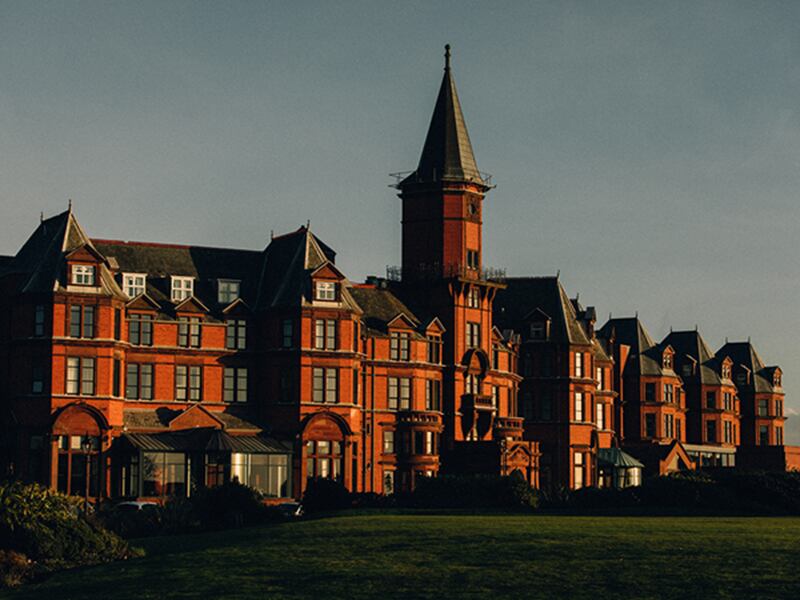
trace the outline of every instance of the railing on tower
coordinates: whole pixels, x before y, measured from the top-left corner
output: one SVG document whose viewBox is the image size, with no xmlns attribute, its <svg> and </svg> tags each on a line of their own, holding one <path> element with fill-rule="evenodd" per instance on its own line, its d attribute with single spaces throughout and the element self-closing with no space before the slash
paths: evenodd
<svg viewBox="0 0 800 600">
<path fill-rule="evenodd" d="M 399 266 L 386 266 L 386 280 L 397 282 L 404 281 L 428 281 L 454 278 L 469 279 L 479 281 L 503 283 L 506 278 L 506 269 L 487 267 L 476 269 L 457 264 L 443 265 L 434 262 L 433 264 L 419 264 L 409 271 Z"/>
</svg>

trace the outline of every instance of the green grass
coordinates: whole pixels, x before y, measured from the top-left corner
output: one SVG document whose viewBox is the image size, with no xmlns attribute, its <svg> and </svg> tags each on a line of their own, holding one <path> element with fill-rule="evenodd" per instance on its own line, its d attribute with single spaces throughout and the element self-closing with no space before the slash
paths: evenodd
<svg viewBox="0 0 800 600">
<path fill-rule="evenodd" d="M 120 599 L 215 598 L 559 598 L 800 598 L 800 518 L 583 517 L 539 516 L 354 515 L 286 523 L 226 532 L 147 539 L 138 543 L 148 551 L 145 558 L 61 573 L 40 584 L 26 586 L 1 598 Z"/>
</svg>

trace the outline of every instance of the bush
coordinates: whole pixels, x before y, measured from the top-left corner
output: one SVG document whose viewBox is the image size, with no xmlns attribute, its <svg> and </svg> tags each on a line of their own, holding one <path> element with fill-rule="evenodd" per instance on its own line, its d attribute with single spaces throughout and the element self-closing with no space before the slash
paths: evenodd
<svg viewBox="0 0 800 600">
<path fill-rule="evenodd" d="M 94 522 L 86 519 L 78 509 L 76 500 L 35 484 L 26 485 L 18 482 L 0 484 L 0 550 L 5 550 L 3 577 L 13 580 L 20 575 L 22 566 L 19 556 L 30 558 L 33 566 L 24 572 L 26 576 L 35 568 L 45 571 L 82 565 L 94 564 L 126 558 L 134 554 L 125 541 Z"/>
<path fill-rule="evenodd" d="M 309 513 L 347 508 L 351 505 L 351 495 L 341 482 L 327 478 L 314 478 L 309 481 L 303 496 L 302 504 L 305 512 Z"/>
<path fill-rule="evenodd" d="M 31 576 L 33 568 L 30 560 L 24 554 L 9 550 L 0 550 L 0 587 L 16 587 L 22 583 Z"/>
<path fill-rule="evenodd" d="M 465 475 L 445 475 L 440 477 L 419 479 L 411 498 L 413 506 L 427 508 L 498 508 L 533 509 L 538 506 L 538 495 L 521 476 Z"/>
<path fill-rule="evenodd" d="M 218 529 L 243 526 L 261 522 L 268 516 L 261 493 L 238 482 L 227 482 L 220 486 L 200 489 L 189 499 L 177 499 L 168 501 L 165 507 L 165 513 L 170 513 L 170 518 L 165 520 L 175 528 L 191 524 L 204 529 Z"/>
</svg>

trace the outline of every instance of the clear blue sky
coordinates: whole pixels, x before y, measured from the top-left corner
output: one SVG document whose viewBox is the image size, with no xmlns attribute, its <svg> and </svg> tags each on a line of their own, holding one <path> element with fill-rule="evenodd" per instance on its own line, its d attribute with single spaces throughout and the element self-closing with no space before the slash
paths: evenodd
<svg viewBox="0 0 800 600">
<path fill-rule="evenodd" d="M 490 194 L 485 213 L 485 261 L 515 275 L 560 273 L 569 293 L 597 307 L 600 317 L 639 314 L 658 340 L 670 330 L 698 326 L 715 351 L 728 335 L 733 341 L 751 337 L 766 363 L 784 367 L 788 411 L 798 414 L 800 385 L 800 263 L 798 256 L 800 169 L 800 2 L 283 2 L 5 2 L 0 2 L 0 253 L 13 254 L 36 226 L 40 212 L 57 213 L 73 198 L 79 219 L 91 236 L 257 248 L 267 245 L 270 234 L 293 230 L 311 218 L 313 231 L 338 251 L 340 267 L 355 281 L 399 262 L 400 210 L 388 173 L 415 168 L 441 76 L 443 44 L 452 43 L 454 71 L 479 167 L 493 174 L 498 187 Z M 789 440 L 800 444 L 800 415 L 789 420 Z"/>
</svg>

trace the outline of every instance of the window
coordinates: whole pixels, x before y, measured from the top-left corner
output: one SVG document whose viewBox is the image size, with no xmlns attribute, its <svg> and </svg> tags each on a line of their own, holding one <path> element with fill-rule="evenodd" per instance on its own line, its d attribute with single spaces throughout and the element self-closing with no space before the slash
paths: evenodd
<svg viewBox="0 0 800 600">
<path fill-rule="evenodd" d="M 338 403 L 338 368 L 323 368 L 317 367 L 313 369 L 313 379 L 312 402 Z"/>
<path fill-rule="evenodd" d="M 291 493 L 290 475 L 289 466 L 290 456 L 283 454 L 265 454 L 231 453 L 231 480 L 237 480 L 242 484 L 259 491 L 267 497 L 280 498 L 290 497 Z"/>
<path fill-rule="evenodd" d="M 645 414 L 645 438 L 656 438 L 656 416 L 653 414 Z"/>
<path fill-rule="evenodd" d="M 342 454 L 341 443 L 336 441 L 319 440 L 321 441 L 310 441 L 306 442 L 306 455 L 307 475 L 310 479 L 314 477 L 340 479 L 342 475 Z"/>
<path fill-rule="evenodd" d="M 665 383 L 663 387 L 664 398 L 663 401 L 667 403 L 674 403 L 674 385 L 670 383 Z"/>
<path fill-rule="evenodd" d="M 121 397 L 121 360 L 116 358 L 113 361 L 112 384 L 112 395 L 115 397 Z"/>
<path fill-rule="evenodd" d="M 125 398 L 133 400 L 153 400 L 153 365 L 149 364 L 136 364 L 128 363 L 126 369 L 126 385 Z"/>
<path fill-rule="evenodd" d="M 668 438 L 672 438 L 674 434 L 674 416 L 668 414 L 664 416 L 664 431 L 663 436 Z"/>
<path fill-rule="evenodd" d="M 32 394 L 42 394 L 45 389 L 45 381 L 44 368 L 41 366 L 34 366 L 32 369 L 32 379 L 31 390 Z"/>
<path fill-rule="evenodd" d="M 194 295 L 193 287 L 194 283 L 194 277 L 185 277 L 173 276 L 171 279 L 171 300 L 176 303 L 184 300 Z"/>
<path fill-rule="evenodd" d="M 122 310 L 119 308 L 114 308 L 114 340 L 122 340 Z"/>
<path fill-rule="evenodd" d="M 584 372 L 583 369 L 583 353 L 575 353 L 574 373 L 576 377 L 583 377 Z"/>
<path fill-rule="evenodd" d="M 193 366 L 179 365 L 175 367 L 175 380 L 176 392 L 175 396 L 177 401 L 201 401 L 202 377 L 201 366 Z"/>
<path fill-rule="evenodd" d="M 775 400 L 775 415 L 779 417 L 783 417 L 783 401 L 779 400 Z"/>
<path fill-rule="evenodd" d="M 498 344 L 493 344 L 492 349 L 492 357 L 491 368 L 496 370 L 500 370 L 500 352 Z"/>
<path fill-rule="evenodd" d="M 597 428 L 601 430 L 605 429 L 605 409 L 604 405 L 599 401 L 596 405 L 596 422 Z"/>
<path fill-rule="evenodd" d="M 600 367 L 596 367 L 596 375 L 595 377 L 597 385 L 598 390 L 605 390 L 605 370 Z"/>
<path fill-rule="evenodd" d="M 337 347 L 337 322 L 332 319 L 317 319 L 315 322 L 315 349 L 335 350 Z"/>
<path fill-rule="evenodd" d="M 294 386 L 295 376 L 294 370 L 290 368 L 285 368 L 280 370 L 279 384 L 280 388 L 279 393 L 279 402 L 285 404 L 294 402 L 295 396 Z"/>
<path fill-rule="evenodd" d="M 584 401 L 582 392 L 575 392 L 574 397 L 574 421 L 583 421 L 583 401 Z"/>
<path fill-rule="evenodd" d="M 759 440 L 758 444 L 764 446 L 769 445 L 769 428 L 765 425 L 760 425 L 759 428 Z"/>
<path fill-rule="evenodd" d="M 405 378 L 389 377 L 387 384 L 387 405 L 390 410 L 409 410 L 411 402 L 411 387 L 409 378 Z"/>
<path fill-rule="evenodd" d="M 218 304 L 228 304 L 239 298 L 240 294 L 240 282 L 236 280 L 230 280 L 220 279 L 218 282 Z"/>
<path fill-rule="evenodd" d="M 471 287 L 468 292 L 467 299 L 467 306 L 470 308 L 480 308 L 480 289 L 477 287 Z"/>
<path fill-rule="evenodd" d="M 480 394 L 480 382 L 477 376 L 473 374 L 468 374 L 465 378 L 465 394 Z"/>
<path fill-rule="evenodd" d="M 687 363 L 682 366 L 682 375 L 686 377 L 691 376 L 693 373 L 693 366 L 691 363 Z"/>
<path fill-rule="evenodd" d="M 45 332 L 45 309 L 44 305 L 36 305 L 34 309 L 34 328 L 33 335 L 36 337 L 40 337 L 44 336 Z"/>
<path fill-rule="evenodd" d="M 725 411 L 733 411 L 733 397 L 732 393 L 728 392 L 723 392 L 723 405 Z"/>
<path fill-rule="evenodd" d="M 129 340 L 132 345 L 143 346 L 151 346 L 153 339 L 153 317 L 149 315 L 132 314 L 129 318 Z"/>
<path fill-rule="evenodd" d="M 775 430 L 776 441 L 776 445 L 783 445 L 783 429 L 779 427 L 778 426 Z"/>
<path fill-rule="evenodd" d="M 200 319 L 197 317 L 178 317 L 178 346 L 190 348 L 200 348 Z"/>
<path fill-rule="evenodd" d="M 130 298 L 134 298 L 145 293 L 146 285 L 146 274 L 130 273 L 125 273 L 123 276 L 123 292 Z"/>
<path fill-rule="evenodd" d="M 100 441 L 99 437 L 75 435 L 69 436 L 56 436 L 58 452 L 57 475 L 57 489 L 61 492 L 78 496 L 86 494 L 86 484 L 87 466 L 89 473 L 89 496 L 97 497 L 99 486 L 98 452 L 100 448 Z M 88 457 L 83 448 L 87 441 L 90 448 Z"/>
<path fill-rule="evenodd" d="M 402 333 L 394 332 L 390 334 L 390 360 L 397 360 L 408 361 L 409 357 L 410 335 L 407 333 Z"/>
<path fill-rule="evenodd" d="M 530 391 L 524 391 L 522 397 L 521 415 L 524 419 L 528 420 L 535 419 L 534 411 L 533 396 Z"/>
<path fill-rule="evenodd" d="M 480 324 L 476 322 L 467 322 L 466 340 L 466 344 L 468 348 L 479 348 L 481 344 L 480 333 Z"/>
<path fill-rule="evenodd" d="M 242 350 L 246 349 L 247 343 L 247 324 L 245 319 L 228 319 L 226 322 L 226 349 L 237 350 Z"/>
<path fill-rule="evenodd" d="M 467 249 L 467 268 L 476 270 L 480 268 L 480 264 L 479 253 L 477 250 L 473 250 Z"/>
<path fill-rule="evenodd" d="M 758 402 L 758 406 L 757 415 L 760 416 L 769 416 L 769 400 L 765 399 L 760 399 Z"/>
<path fill-rule="evenodd" d="M 492 407 L 496 410 L 498 409 L 499 405 L 500 390 L 499 386 L 491 386 L 491 393 L 492 391 L 491 397 Z"/>
<path fill-rule="evenodd" d="M 282 344 L 281 344 L 283 348 L 291 348 L 294 344 L 293 321 L 290 319 L 284 319 L 282 322 Z"/>
<path fill-rule="evenodd" d="M 95 286 L 95 266 L 87 265 L 72 265 L 72 284 L 76 285 Z"/>
<path fill-rule="evenodd" d="M 142 452 L 142 495 L 151 497 L 162 496 L 187 496 L 187 470 L 186 457 L 185 453 L 169 452 Z"/>
<path fill-rule="evenodd" d="M 316 300 L 325 301 L 336 301 L 337 284 L 335 282 L 323 281 L 318 281 L 316 284 Z"/>
<path fill-rule="evenodd" d="M 717 405 L 716 398 L 716 392 L 712 391 L 706 392 L 706 409 L 716 409 Z"/>
<path fill-rule="evenodd" d="M 542 340 L 546 339 L 546 322 L 542 321 L 535 321 L 530 324 L 530 338 L 534 340 Z"/>
<path fill-rule="evenodd" d="M 395 453 L 395 432 L 392 430 L 383 430 L 383 453 L 390 454 Z"/>
<path fill-rule="evenodd" d="M 682 422 L 680 419 L 676 419 L 675 422 L 675 437 L 680 441 L 682 438 Z"/>
<path fill-rule="evenodd" d="M 578 489 L 584 487 L 584 458 L 583 453 L 577 452 L 574 455 L 574 489 Z"/>
<path fill-rule="evenodd" d="M 69 357 L 67 361 L 66 394 L 88 396 L 94 395 L 95 381 L 95 360 L 92 358 L 85 358 Z"/>
<path fill-rule="evenodd" d="M 673 366 L 673 357 L 671 353 L 665 352 L 663 355 L 663 368 L 666 370 L 672 370 Z"/>
<path fill-rule="evenodd" d="M 709 419 L 706 423 L 706 441 L 712 443 L 717 441 L 716 422 Z"/>
<path fill-rule="evenodd" d="M 732 428 L 732 423 L 728 421 L 723 422 L 724 431 L 723 429 L 724 437 L 724 442 L 729 444 L 733 443 Z"/>
<path fill-rule="evenodd" d="M 225 367 L 224 372 L 223 401 L 227 402 L 246 402 L 248 398 L 248 369 L 241 367 Z"/>
<path fill-rule="evenodd" d="M 726 380 L 730 379 L 731 371 L 730 367 L 727 363 L 722 365 L 721 373 L 722 379 L 726 379 Z"/>
<path fill-rule="evenodd" d="M 441 350 L 442 342 L 440 336 L 429 336 L 427 339 L 427 358 L 429 363 L 437 364 L 441 364 Z"/>
<path fill-rule="evenodd" d="M 540 395 L 539 407 L 540 415 L 541 420 L 552 420 L 552 393 L 550 389 L 543 389 Z"/>
<path fill-rule="evenodd" d="M 71 305 L 69 315 L 69 331 L 70 337 L 77 338 L 93 338 L 95 326 L 95 307 L 91 306 L 77 305 Z"/>
<path fill-rule="evenodd" d="M 426 382 L 426 410 L 433 411 L 441 411 L 441 382 L 438 380 L 427 379 Z"/>
<path fill-rule="evenodd" d="M 656 388 L 654 383 L 645 383 L 645 402 L 655 402 L 656 400 L 655 396 Z"/>
</svg>

